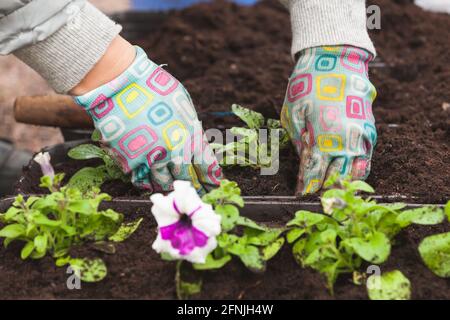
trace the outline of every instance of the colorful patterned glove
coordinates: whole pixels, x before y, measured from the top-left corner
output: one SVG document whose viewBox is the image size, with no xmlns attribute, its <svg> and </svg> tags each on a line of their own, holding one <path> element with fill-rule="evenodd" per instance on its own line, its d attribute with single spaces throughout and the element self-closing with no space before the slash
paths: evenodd
<svg viewBox="0 0 450 320">
<path fill-rule="evenodd" d="M 337 172 L 342 176 L 350 175 L 355 179 L 365 179 L 370 171 L 370 162 L 377 137 L 372 110 L 372 104 L 376 96 L 376 91 L 368 78 L 368 63 L 374 57 L 365 50 L 348 46 L 334 46 L 313 48 L 302 51 L 294 71 L 290 79 L 281 116 L 283 126 L 288 132 L 300 157 L 300 168 L 298 178 L 296 194 L 304 194 L 313 193 L 319 190 L 328 177 Z"/>
<path fill-rule="evenodd" d="M 96 127 L 102 133 L 102 141 L 126 173 L 132 172 L 132 182 L 136 185 L 154 192 L 167 191 L 172 189 L 174 179 L 191 181 L 198 192 L 202 193 L 210 185 L 218 185 L 221 177 L 221 169 L 205 137 L 189 94 L 179 82 L 161 67 L 150 61 L 142 49 L 138 48 L 136 58 L 132 65 L 121 75 L 111 82 L 98 88 L 87 94 L 76 98 L 77 103 L 84 107 L 92 117 Z"/>
</svg>

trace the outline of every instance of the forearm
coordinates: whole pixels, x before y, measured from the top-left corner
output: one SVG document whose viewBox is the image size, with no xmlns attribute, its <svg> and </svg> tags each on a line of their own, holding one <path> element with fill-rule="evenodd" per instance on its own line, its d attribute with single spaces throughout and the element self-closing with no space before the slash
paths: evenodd
<svg viewBox="0 0 450 320">
<path fill-rule="evenodd" d="M 375 56 L 376 52 L 372 42 L 369 37 L 366 25 L 366 7 L 365 0 L 279 0 L 290 10 L 293 40 L 292 41 L 292 55 L 308 48 L 321 46 L 344 45 L 349 45 L 365 49 Z"/>
<path fill-rule="evenodd" d="M 38 72 L 57 92 L 66 93 L 73 89 L 83 81 L 104 56 L 121 30 L 120 26 L 116 24 L 93 6 L 84 0 L 32 0 L 8 9 L 6 4 L 12 4 L 17 1 L 8 0 L 0 5 L 0 12 L 6 12 L 0 19 L 0 54 L 12 53 Z M 111 76 L 105 75 L 105 80 L 109 81 Z M 46 10 L 42 10 L 45 6 Z"/>
</svg>

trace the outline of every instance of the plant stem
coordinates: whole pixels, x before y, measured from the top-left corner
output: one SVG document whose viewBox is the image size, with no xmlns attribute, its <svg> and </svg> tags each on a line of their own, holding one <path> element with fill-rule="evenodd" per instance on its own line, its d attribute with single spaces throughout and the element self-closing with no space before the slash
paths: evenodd
<svg viewBox="0 0 450 320">
<path fill-rule="evenodd" d="M 181 272 L 182 260 L 178 260 L 180 261 L 177 261 L 176 268 L 175 278 L 176 290 L 177 299 L 179 300 L 183 300 L 181 285 Z"/>
</svg>

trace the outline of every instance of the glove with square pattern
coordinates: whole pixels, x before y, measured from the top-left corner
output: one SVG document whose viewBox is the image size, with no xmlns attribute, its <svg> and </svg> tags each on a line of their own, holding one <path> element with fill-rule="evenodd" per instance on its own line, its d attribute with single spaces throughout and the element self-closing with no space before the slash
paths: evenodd
<svg viewBox="0 0 450 320">
<path fill-rule="evenodd" d="M 121 166 L 126 173 L 132 173 L 132 182 L 137 186 L 155 192 L 172 190 L 173 180 L 190 180 L 199 193 L 204 193 L 209 187 L 218 185 L 221 178 L 221 169 L 205 137 L 190 96 L 181 83 L 161 67 L 151 61 L 142 49 L 137 47 L 136 59 L 126 71 L 114 80 L 84 95 L 75 98 L 76 102 L 85 108 L 92 117 L 96 128 L 101 132 L 102 142 Z"/>
<path fill-rule="evenodd" d="M 370 163 L 377 136 L 374 118 L 372 112 L 372 104 L 376 96 L 376 91 L 368 77 L 368 64 L 374 57 L 365 50 L 350 46 L 313 47 L 301 52 L 293 73 L 290 78 L 281 116 L 282 125 L 288 132 L 300 157 L 300 168 L 298 177 L 296 194 L 306 194 L 313 193 L 319 190 L 328 177 L 337 172 L 344 177 L 351 175 L 355 179 L 365 179 L 370 171 Z"/>
</svg>

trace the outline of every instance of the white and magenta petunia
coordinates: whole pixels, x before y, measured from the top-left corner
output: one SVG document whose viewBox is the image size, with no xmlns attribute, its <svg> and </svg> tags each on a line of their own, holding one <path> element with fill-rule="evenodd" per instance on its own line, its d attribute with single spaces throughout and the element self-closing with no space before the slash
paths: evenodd
<svg viewBox="0 0 450 320">
<path fill-rule="evenodd" d="M 157 221 L 159 230 L 157 238 L 151 247 L 159 253 L 166 253 L 176 259 L 186 260 L 193 263 L 205 263 L 207 255 L 216 248 L 217 244 L 216 237 L 221 233 L 221 217 L 215 213 L 211 205 L 206 204 L 202 201 L 190 182 L 184 181 L 174 181 L 174 191 L 165 196 L 161 194 L 155 194 L 150 197 L 153 204 L 152 213 Z"/>
</svg>

